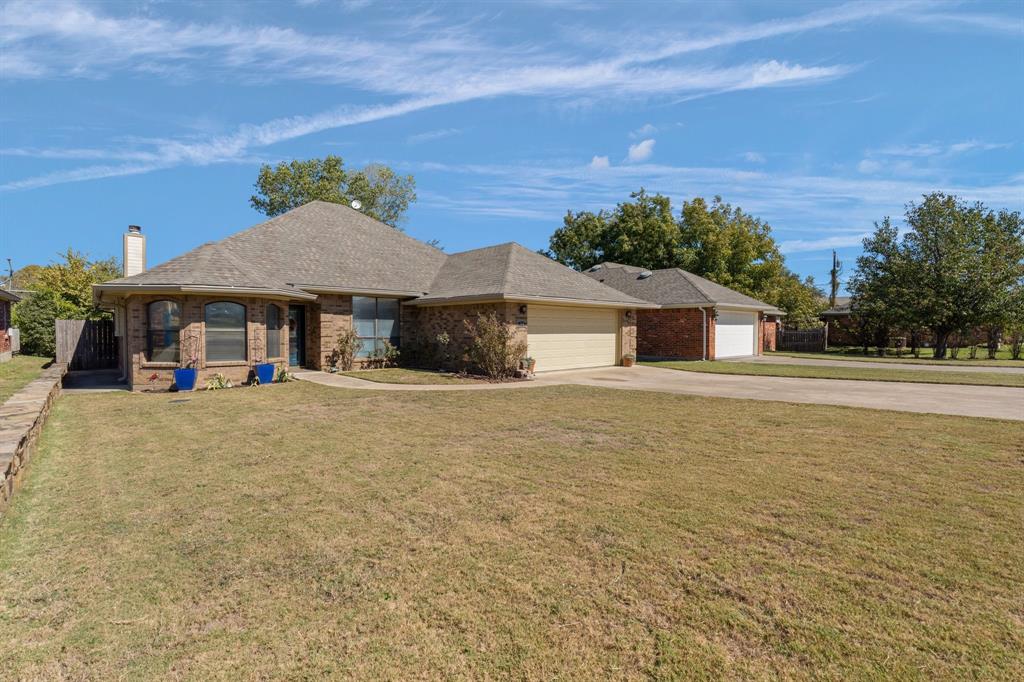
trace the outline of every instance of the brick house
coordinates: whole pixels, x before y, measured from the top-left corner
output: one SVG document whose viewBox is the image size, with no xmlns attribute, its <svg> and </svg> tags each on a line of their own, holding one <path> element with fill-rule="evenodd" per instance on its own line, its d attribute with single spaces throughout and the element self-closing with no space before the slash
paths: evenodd
<svg viewBox="0 0 1024 682">
<path fill-rule="evenodd" d="M 11 359 L 12 355 L 12 346 L 10 332 L 12 325 L 12 305 L 21 299 L 12 292 L 0 288 L 0 362 L 5 362 Z"/>
<path fill-rule="evenodd" d="M 201 382 L 218 372 L 237 382 L 246 381 L 254 364 L 327 369 L 339 332 L 354 328 L 362 344 L 357 363 L 388 343 L 399 347 L 403 360 L 438 363 L 438 357 L 460 357 L 469 341 L 463 320 L 475 320 L 478 312 L 492 312 L 526 343 L 539 371 L 615 365 L 627 354 L 636 354 L 636 311 L 654 306 L 598 282 L 512 242 L 450 255 L 344 205 L 315 201 L 217 242 L 208 243 L 151 269 L 145 270 L 145 241 L 139 228 L 131 227 L 125 238 L 126 276 L 94 287 L 97 304 L 114 312 L 123 373 L 133 388 L 167 388 L 173 383 L 173 370 L 193 360 Z M 444 331 L 451 344 L 440 353 L 437 340 Z"/>
<path fill-rule="evenodd" d="M 777 328 L 784 313 L 779 309 L 689 272 L 676 268 L 652 271 L 637 267 L 603 262 L 585 273 L 596 280 L 629 295 L 657 305 L 655 309 L 637 310 L 637 355 L 643 358 L 683 359 L 694 360 L 752 356 L 775 348 Z"/>
</svg>

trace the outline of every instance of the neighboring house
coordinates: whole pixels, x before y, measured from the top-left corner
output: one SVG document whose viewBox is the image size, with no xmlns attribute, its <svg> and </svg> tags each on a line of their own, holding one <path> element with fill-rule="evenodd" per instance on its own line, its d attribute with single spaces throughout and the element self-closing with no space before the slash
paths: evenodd
<svg viewBox="0 0 1024 682">
<path fill-rule="evenodd" d="M 841 297 L 837 296 L 834 305 L 820 314 L 819 319 L 827 325 L 827 341 L 830 346 L 855 346 L 859 344 L 859 336 L 855 322 L 853 318 L 851 307 L 851 297 Z"/>
<path fill-rule="evenodd" d="M 477 312 L 492 312 L 528 344 L 528 354 L 536 360 L 538 371 L 616 365 L 624 355 L 636 353 L 636 309 L 654 306 L 595 281 L 513 242 L 449 255 L 346 206 L 316 201 L 214 243 L 208 243 L 163 264 L 93 287 L 100 306 L 114 311 L 124 373 L 134 388 L 170 386 L 174 369 L 195 357 L 201 381 L 218 372 L 242 382 L 256 362 L 321 369 L 329 367 L 339 331 L 354 328 L 363 343 L 360 359 L 387 342 L 400 347 L 403 358 L 436 357 L 441 332 L 451 339 L 448 355 L 460 356 L 471 340 L 463 321 L 476 319 Z M 125 263 L 145 268 L 144 240 L 138 227 L 125 234 Z"/>
<path fill-rule="evenodd" d="M 640 357 L 707 360 L 758 355 L 763 349 L 774 350 L 777 327 L 784 312 L 779 309 L 689 272 L 676 268 L 652 271 L 614 263 L 602 263 L 586 271 L 588 276 L 633 297 L 655 304 L 657 309 L 639 310 L 637 324 L 637 352 Z"/>
<path fill-rule="evenodd" d="M 0 289 L 0 362 L 5 362 L 11 359 L 12 355 L 12 335 L 11 330 L 12 324 L 12 305 L 20 300 L 20 297 L 13 293 L 4 289 Z"/>
</svg>

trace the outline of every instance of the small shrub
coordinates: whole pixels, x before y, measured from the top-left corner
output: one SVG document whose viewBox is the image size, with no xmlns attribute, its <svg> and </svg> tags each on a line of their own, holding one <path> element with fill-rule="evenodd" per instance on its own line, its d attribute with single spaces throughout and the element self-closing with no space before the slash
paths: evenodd
<svg viewBox="0 0 1024 682">
<path fill-rule="evenodd" d="M 381 348 L 375 348 L 367 358 L 366 367 L 375 369 L 391 367 L 397 365 L 400 352 L 398 348 L 392 345 L 389 341 L 385 340 Z"/>
<path fill-rule="evenodd" d="M 526 354 L 526 342 L 514 340 L 514 329 L 498 320 L 494 311 L 486 314 L 479 313 L 475 322 L 466 320 L 465 324 L 471 338 L 468 354 L 469 363 L 492 380 L 500 380 L 514 376 L 519 366 L 520 361 Z"/>
<path fill-rule="evenodd" d="M 217 390 L 221 389 L 232 388 L 233 386 L 232 382 L 221 373 L 217 373 L 206 382 L 206 390 Z"/>
<path fill-rule="evenodd" d="M 276 377 L 274 382 L 280 383 L 284 383 L 289 382 L 294 380 L 294 377 L 288 372 L 286 367 L 283 366 L 278 369 Z"/>
<path fill-rule="evenodd" d="M 344 329 L 338 336 L 334 348 L 328 357 L 328 361 L 331 368 L 340 371 L 351 371 L 353 366 L 353 362 L 356 355 L 362 347 L 362 343 L 353 329 Z"/>
<path fill-rule="evenodd" d="M 1015 327 L 1009 330 L 1009 348 L 1012 360 L 1020 360 L 1024 349 L 1024 326 L 1019 327 Z"/>
</svg>

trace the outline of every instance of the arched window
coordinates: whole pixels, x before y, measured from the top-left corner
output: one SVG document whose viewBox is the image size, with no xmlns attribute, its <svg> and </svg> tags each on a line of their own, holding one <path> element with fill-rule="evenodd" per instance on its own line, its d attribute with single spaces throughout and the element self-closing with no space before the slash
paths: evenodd
<svg viewBox="0 0 1024 682">
<path fill-rule="evenodd" d="M 159 362 L 178 363 L 180 359 L 180 339 L 181 317 L 179 304 L 173 301 L 162 300 L 149 303 L 147 307 L 147 357 L 150 362 Z"/>
<path fill-rule="evenodd" d="M 232 302 L 223 301 L 205 304 L 206 340 L 206 359 L 211 362 L 242 361 L 247 360 L 246 343 L 246 313 L 245 306 Z"/>
<path fill-rule="evenodd" d="M 280 308 L 274 304 L 268 304 L 266 308 L 266 356 L 265 360 L 269 359 L 282 357 L 281 336 L 281 315 Z"/>
</svg>

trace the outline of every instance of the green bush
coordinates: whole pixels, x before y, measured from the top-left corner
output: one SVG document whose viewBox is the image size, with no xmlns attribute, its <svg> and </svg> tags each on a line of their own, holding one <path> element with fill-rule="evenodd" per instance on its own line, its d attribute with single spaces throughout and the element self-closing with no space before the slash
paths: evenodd
<svg viewBox="0 0 1024 682">
<path fill-rule="evenodd" d="M 51 295 L 43 293 L 37 293 L 26 297 L 14 306 L 13 317 L 14 326 L 19 328 L 21 337 L 21 352 L 25 354 L 51 358 L 55 356 L 55 321 L 58 316 L 58 305 Z"/>
<path fill-rule="evenodd" d="M 520 361 L 526 354 L 527 346 L 524 341 L 516 341 L 514 337 L 514 328 L 498 320 L 494 311 L 486 314 L 479 313 L 475 322 L 466 320 L 465 325 L 472 339 L 468 351 L 468 358 L 472 367 L 493 380 L 499 380 L 513 376 L 519 367 Z"/>
</svg>

